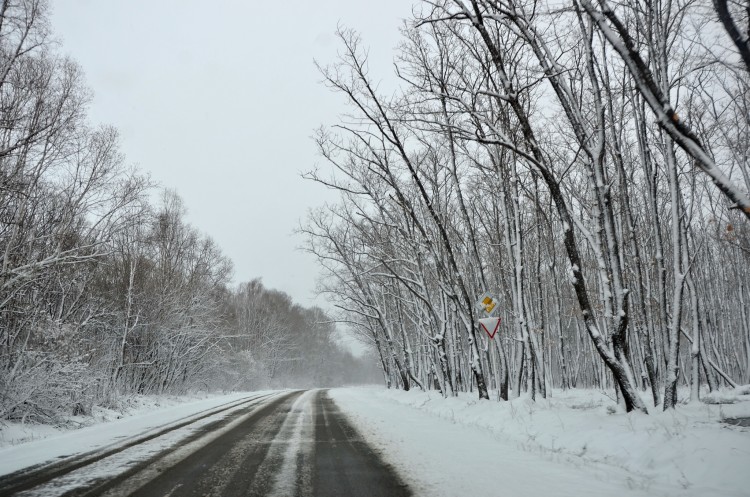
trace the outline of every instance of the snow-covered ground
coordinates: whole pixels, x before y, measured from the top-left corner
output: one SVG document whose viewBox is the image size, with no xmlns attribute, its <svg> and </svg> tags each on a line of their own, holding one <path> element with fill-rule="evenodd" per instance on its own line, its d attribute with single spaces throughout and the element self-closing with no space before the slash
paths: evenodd
<svg viewBox="0 0 750 497">
<path fill-rule="evenodd" d="M 41 425 L 0 423 L 0 439 L 5 446 L 0 449 L 0 475 L 5 475 L 26 467 L 77 454 L 89 452 L 182 420 L 219 406 L 252 396 L 260 395 L 267 392 L 241 392 L 228 394 L 176 397 L 142 397 L 132 398 L 121 412 L 98 409 L 92 417 L 83 417 L 75 418 L 78 422 L 91 425 L 78 429 L 64 429 Z"/>
<path fill-rule="evenodd" d="M 187 409 L 193 409 L 190 405 L 201 406 L 204 401 L 206 405 L 213 406 L 213 402 L 226 402 L 236 398 L 240 398 L 243 394 L 196 393 L 181 396 L 175 395 L 135 395 L 123 398 L 116 409 L 110 409 L 95 405 L 90 415 L 80 415 L 63 417 L 58 425 L 54 425 L 0 421 L 0 449 L 12 445 L 16 445 L 57 435 L 99 424 L 148 413 L 173 407 L 182 406 Z"/>
<path fill-rule="evenodd" d="M 420 495 L 527 496 L 738 496 L 750 496 L 750 429 L 722 424 L 722 418 L 750 416 L 750 395 L 714 394 L 713 401 L 735 403 L 682 405 L 676 411 L 665 413 L 653 408 L 650 416 L 617 412 L 612 399 L 598 391 L 554 391 L 551 398 L 534 402 L 522 397 L 509 402 L 479 401 L 470 393 L 446 400 L 435 392 L 406 392 L 373 388 L 331 389 L 330 394 L 364 436 Z M 25 467 L 111 445 L 245 397 L 247 392 L 199 398 L 142 398 L 134 401 L 123 412 L 99 411 L 95 417 L 78 421 L 94 425 L 62 433 L 40 426 L 0 425 L 0 437 L 7 446 L 0 448 L 0 476 Z M 180 431 L 169 437 L 185 436 Z"/>
<path fill-rule="evenodd" d="M 734 427 L 721 422 L 724 417 L 750 416 L 750 398 L 739 396 L 734 404 L 712 405 L 705 404 L 681 405 L 676 411 L 665 413 L 652 408 L 652 415 L 616 413 L 612 399 L 597 391 L 555 391 L 551 398 L 534 402 L 522 397 L 508 402 L 478 401 L 473 394 L 444 400 L 438 393 L 407 392 L 374 388 L 331 389 L 330 394 L 363 435 L 404 478 L 418 495 L 529 496 L 697 496 L 750 496 L 750 428 Z"/>
</svg>

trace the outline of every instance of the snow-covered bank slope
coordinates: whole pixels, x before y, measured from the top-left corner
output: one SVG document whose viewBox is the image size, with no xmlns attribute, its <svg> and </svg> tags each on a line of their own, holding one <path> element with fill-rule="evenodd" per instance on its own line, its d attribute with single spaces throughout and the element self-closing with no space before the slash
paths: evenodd
<svg viewBox="0 0 750 497">
<path fill-rule="evenodd" d="M 34 440 L 0 448 L 0 475 L 8 474 L 23 468 L 66 456 L 90 451 L 148 431 L 216 407 L 253 395 L 259 395 L 267 392 L 237 393 L 205 396 L 201 400 L 194 397 L 157 397 L 141 398 L 121 415 L 121 419 L 112 419 L 117 413 L 113 411 L 101 414 L 95 419 L 85 421 L 97 423 L 80 429 L 55 433 L 53 428 L 43 425 L 36 425 L 0 424 L 0 440 L 11 441 L 21 433 L 26 437 L 30 437 Z"/>
<path fill-rule="evenodd" d="M 682 406 L 675 412 L 656 412 L 649 416 L 638 414 L 609 414 L 606 406 L 613 402 L 594 391 L 553 392 L 554 397 L 534 403 L 523 398 L 501 403 L 476 400 L 474 395 L 445 400 L 438 393 L 406 392 L 372 388 L 368 389 L 334 389 L 329 393 L 363 434 L 421 495 L 528 496 L 702 496 L 750 496 L 750 429 L 729 426 L 719 422 L 722 416 L 750 414 L 749 403 L 720 406 L 710 405 Z"/>
</svg>

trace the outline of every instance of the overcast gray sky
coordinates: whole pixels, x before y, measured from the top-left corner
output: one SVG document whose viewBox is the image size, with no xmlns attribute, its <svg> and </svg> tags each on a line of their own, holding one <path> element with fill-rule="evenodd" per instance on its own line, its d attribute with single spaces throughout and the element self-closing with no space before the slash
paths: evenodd
<svg viewBox="0 0 750 497">
<path fill-rule="evenodd" d="M 333 197 L 323 187 L 301 179 L 299 174 L 320 161 L 310 136 L 320 124 L 332 124 L 344 109 L 342 96 L 330 93 L 321 83 L 313 58 L 324 64 L 334 61 L 338 47 L 334 34 L 338 24 L 358 30 L 370 52 L 372 74 L 388 79 L 402 19 L 409 17 L 411 0 L 325 0 L 249 1 L 211 0 L 52 0 L 52 24 L 63 50 L 79 62 L 94 93 L 90 115 L 94 123 L 112 124 L 120 130 L 122 150 L 130 163 L 136 164 L 162 185 L 176 190 L 184 198 L 191 224 L 213 237 L 235 264 L 235 282 L 261 277 L 267 286 L 288 292 L 299 304 L 311 305 L 317 268 L 313 258 L 295 248 L 302 242 L 292 232 L 308 209 Z"/>
</svg>

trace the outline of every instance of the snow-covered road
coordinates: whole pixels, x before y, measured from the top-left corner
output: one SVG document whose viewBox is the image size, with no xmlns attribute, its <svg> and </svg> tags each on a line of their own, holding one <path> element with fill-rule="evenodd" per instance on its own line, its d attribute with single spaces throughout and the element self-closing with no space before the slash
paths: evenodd
<svg viewBox="0 0 750 497">
<path fill-rule="evenodd" d="M 471 395 L 445 399 L 435 392 L 388 391 L 379 387 L 329 390 L 260 392 L 219 396 L 135 416 L 0 450 L 0 495 L 55 496 L 72 492 L 78 495 L 152 495 L 393 496 L 414 494 L 420 496 L 595 496 L 722 497 L 747 496 L 750 483 L 750 430 L 720 422 L 726 415 L 739 417 L 747 414 L 750 403 L 714 406 L 704 404 L 684 406 L 674 413 L 628 414 L 613 412 L 610 399 L 595 391 L 554 392 L 553 397 L 535 402 L 523 398 L 501 403 L 477 400 Z"/>
<path fill-rule="evenodd" d="M 113 420 L 47 437 L 31 435 L 36 440 L 0 448 L 0 476 L 7 475 L 23 469 L 78 456 L 124 445 L 133 439 L 146 436 L 210 413 L 223 411 L 227 407 L 272 393 L 271 391 L 249 393 L 245 392 L 216 396 L 163 408 L 158 408 Z M 28 429 L 33 433 L 34 427 Z"/>
<path fill-rule="evenodd" d="M 322 390 L 274 392 L 233 401 L 151 429 L 143 433 L 132 433 L 124 439 L 95 449 L 0 478 L 0 494 L 26 496 L 95 495 L 117 496 L 133 495 L 146 496 L 185 495 L 206 496 L 374 496 L 393 497 L 409 495 L 409 491 L 401 481 L 360 438 Z M 59 438 L 38 442 L 32 451 L 54 447 Z M 24 444 L 13 448 L 18 455 L 24 454 Z M 131 429 L 142 424 L 130 422 Z"/>
</svg>

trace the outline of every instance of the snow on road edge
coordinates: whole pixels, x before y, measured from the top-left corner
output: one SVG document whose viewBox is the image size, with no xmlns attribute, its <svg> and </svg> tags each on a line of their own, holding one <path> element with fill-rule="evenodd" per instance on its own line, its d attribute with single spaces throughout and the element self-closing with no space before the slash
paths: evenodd
<svg viewBox="0 0 750 497">
<path fill-rule="evenodd" d="M 497 495 L 499 485 L 509 495 L 543 495 L 545 491 L 557 495 L 583 495 L 581 487 L 598 490 L 590 495 L 745 496 L 750 483 L 750 430 L 725 425 L 718 422 L 722 415 L 739 415 L 750 412 L 750 404 L 731 406 L 682 406 L 675 412 L 655 412 L 649 416 L 638 414 L 609 414 L 606 397 L 595 391 L 554 392 L 555 398 L 535 402 L 523 398 L 503 403 L 479 401 L 470 395 L 445 400 L 437 393 L 390 391 L 381 388 L 331 389 L 330 394 L 366 438 L 383 452 L 385 459 L 424 495 L 451 495 L 468 494 L 467 485 L 478 495 Z M 565 490 L 571 475 L 586 479 L 585 484 Z"/>
<path fill-rule="evenodd" d="M 141 401 L 137 408 L 131 408 L 121 419 L 99 418 L 97 424 L 48 436 L 28 442 L 0 448 L 0 476 L 15 472 L 21 469 L 64 457 L 91 451 L 193 415 L 199 412 L 209 409 L 253 395 L 259 395 L 267 392 L 237 392 L 229 394 L 213 395 L 197 400 L 193 397 L 173 397 Z M 43 425 L 25 425 L 26 435 L 38 438 L 50 433 L 50 428 Z"/>
</svg>

